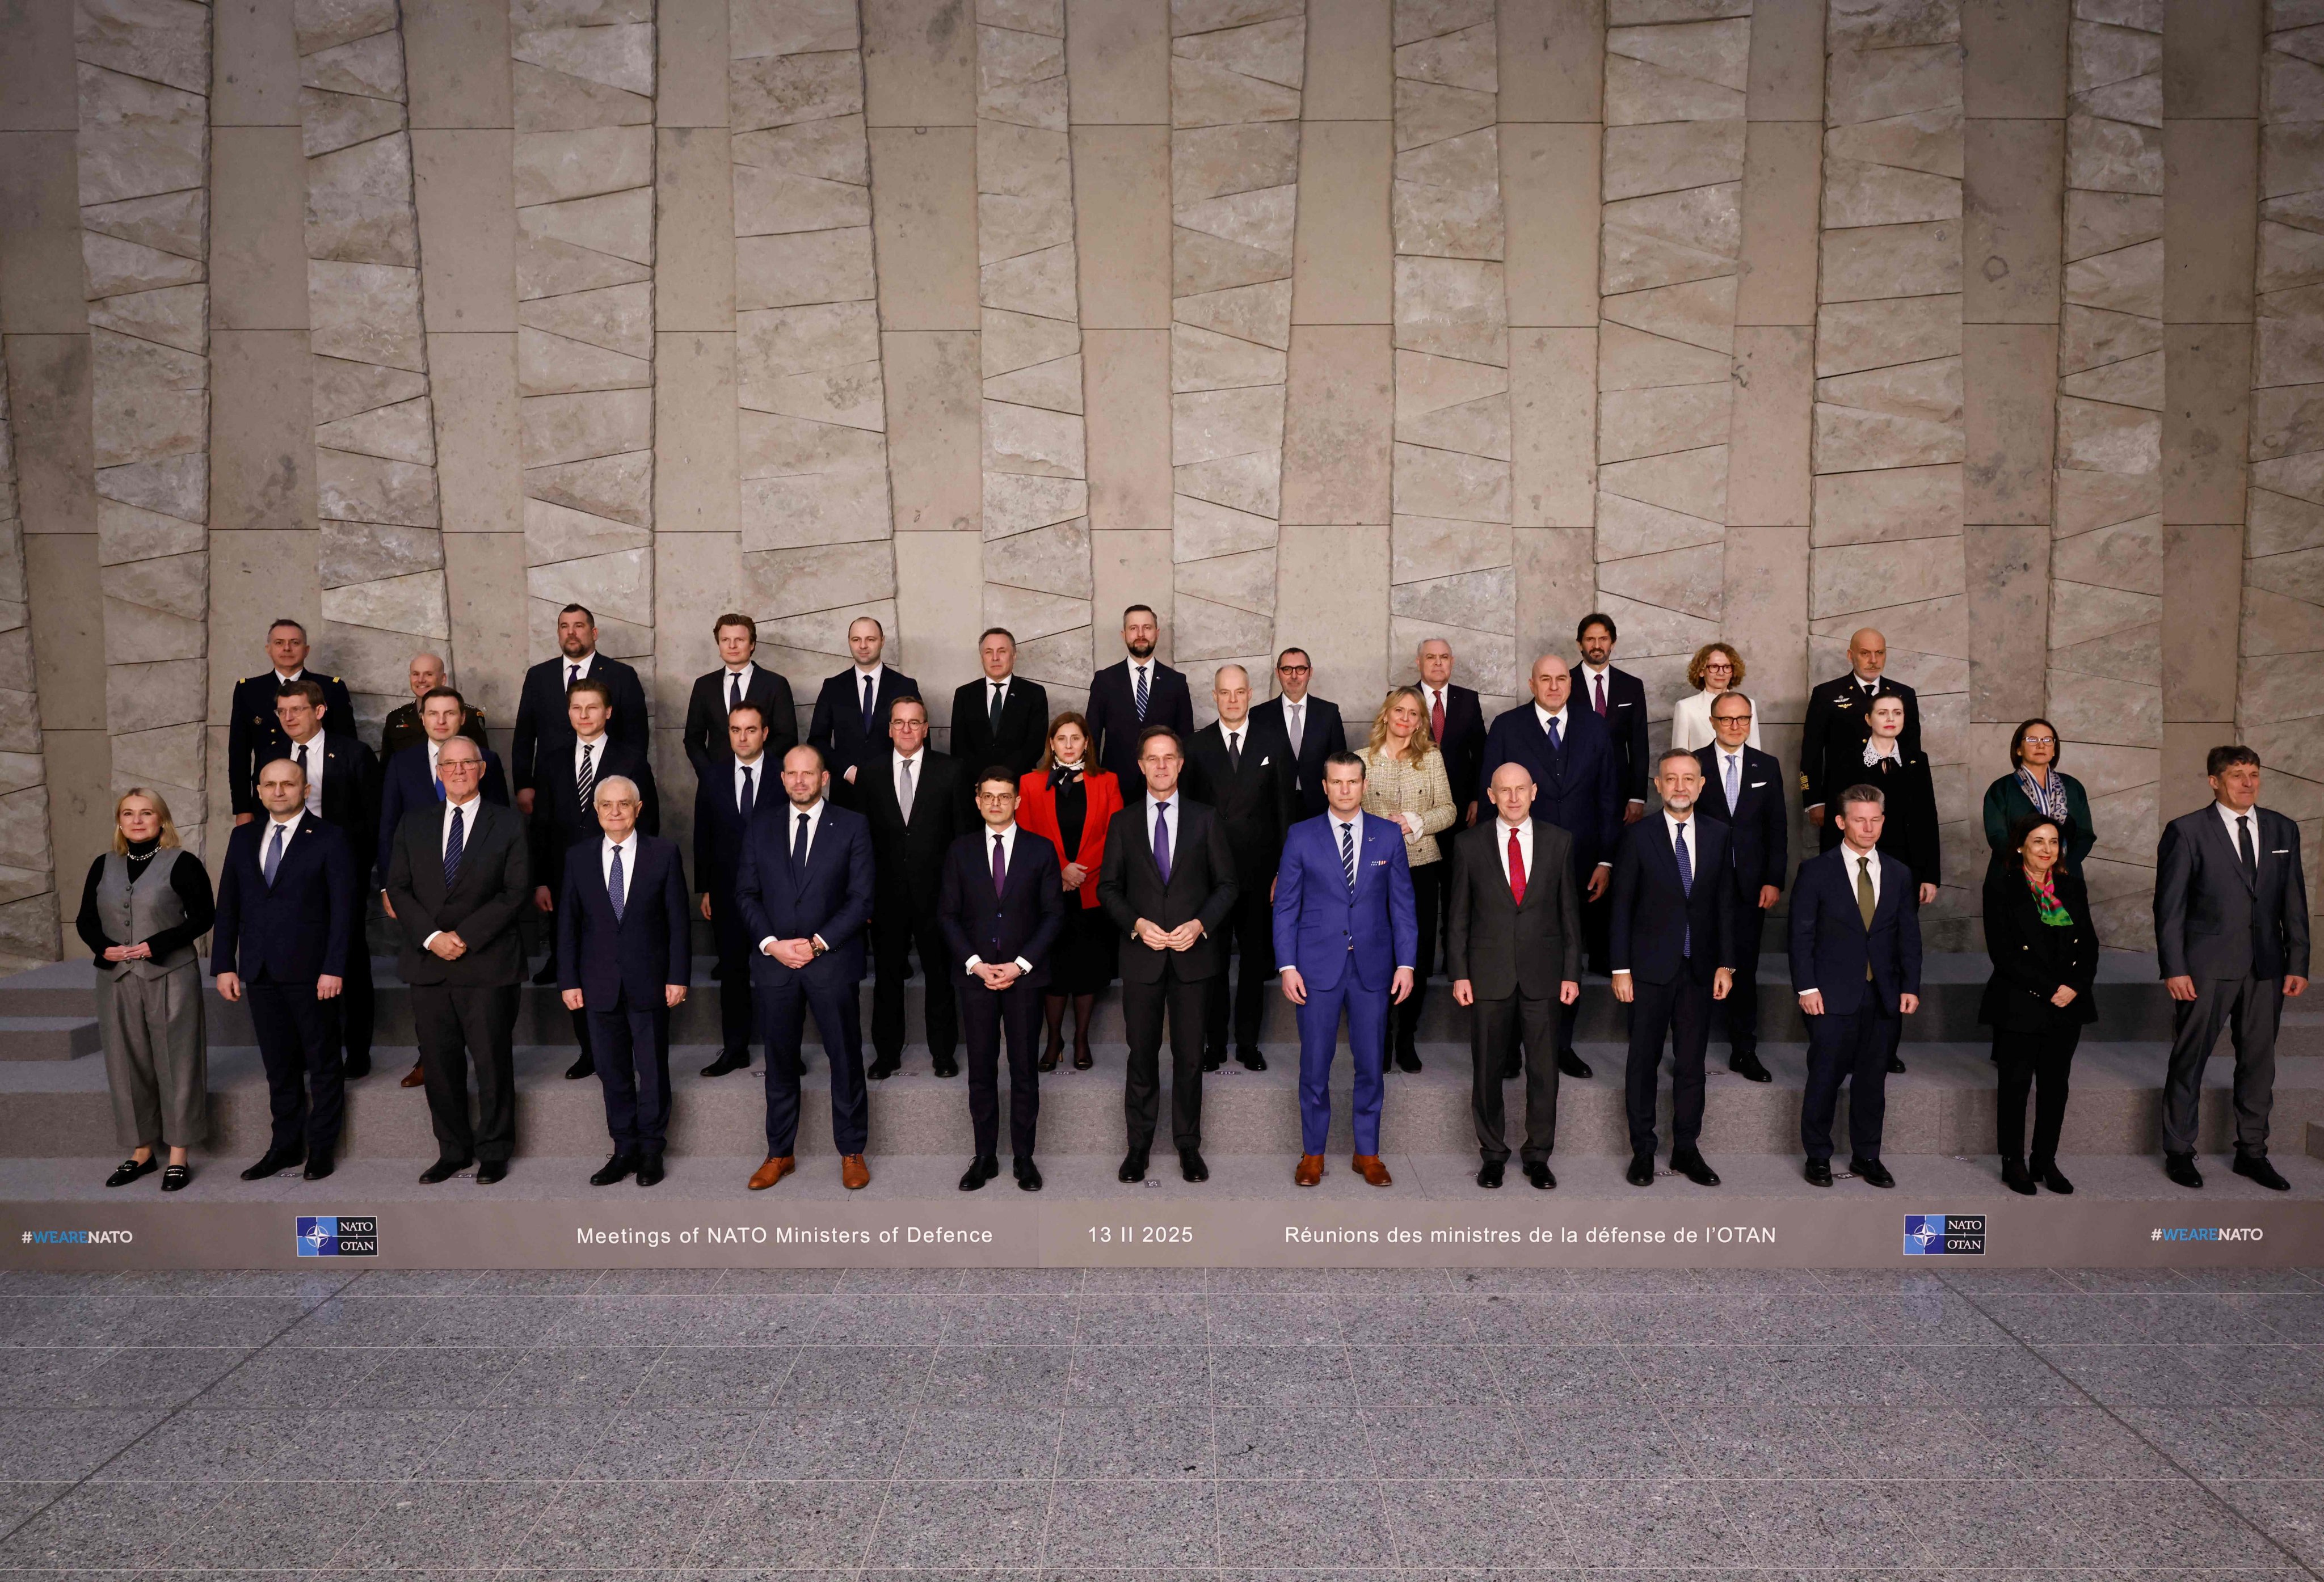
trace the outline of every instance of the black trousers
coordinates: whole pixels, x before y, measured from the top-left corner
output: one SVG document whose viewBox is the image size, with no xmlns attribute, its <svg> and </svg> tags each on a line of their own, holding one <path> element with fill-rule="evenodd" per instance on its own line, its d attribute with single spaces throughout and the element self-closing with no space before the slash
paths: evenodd
<svg viewBox="0 0 2324 1582">
<path fill-rule="evenodd" d="M 858 981 L 806 980 L 801 970 L 788 969 L 762 955 L 753 992 L 766 1052 L 764 1076 L 769 1157 L 793 1155 L 800 1111 L 801 1040 L 807 1016 L 811 1010 L 829 1062 L 833 1129 L 835 1151 L 843 1155 L 863 1154 L 868 1145 L 868 1097 L 862 1053 Z"/>
<path fill-rule="evenodd" d="M 365 916 L 373 892 L 360 889 L 350 948 L 338 998 L 322 1003 L 331 1020 L 328 1040 L 352 1062 L 368 1062 L 373 1043 L 375 998 L 372 960 L 365 931 Z"/>
<path fill-rule="evenodd" d="M 1237 901 L 1220 938 L 1220 970 L 1210 980 L 1204 1015 L 1204 1046 L 1210 1057 L 1222 1058 L 1228 1053 L 1229 1003 L 1231 997 L 1233 1041 L 1236 1053 L 1258 1049 L 1268 989 L 1276 978 L 1272 938 L 1272 908 L 1268 875 L 1242 877 Z M 1230 943 L 1240 957 L 1239 975 L 1230 994 L 1227 955 Z"/>
<path fill-rule="evenodd" d="M 1122 1010 L 1129 1052 L 1125 1093 L 1125 1111 L 1130 1147 L 1140 1150 L 1149 1149 L 1158 1118 L 1159 1096 L 1158 1062 L 1167 1010 L 1172 1056 L 1174 1144 L 1180 1149 L 1199 1147 L 1202 1098 L 1202 1027 L 1210 980 L 1182 980 L 1173 966 L 1166 963 L 1160 982 L 1122 981 Z"/>
<path fill-rule="evenodd" d="M 1434 969 L 1439 924 L 1450 863 L 1442 860 L 1410 869 L 1417 927 L 1417 945 L 1412 993 L 1401 1003 L 1391 1007 L 1395 1053 L 1412 1053 L 1430 979 Z"/>
<path fill-rule="evenodd" d="M 440 1158 L 456 1161 L 506 1161 L 512 1154 L 514 1140 L 512 1040 L 521 993 L 518 984 L 480 986 L 415 985 L 410 990 L 428 1101 Z M 470 1061 L 474 1062 L 477 1099 L 475 1119 L 471 1123 L 468 1091 Z"/>
<path fill-rule="evenodd" d="M 2163 1131 L 2166 1153 L 2192 1154 L 2197 1147 L 2200 1088 L 2204 1068 L 2223 1030 L 2233 1030 L 2235 1146 L 2238 1154 L 2264 1156 L 2267 1150 L 2275 1064 L 2275 1044 L 2282 1009 L 2282 979 L 2198 979 L 2198 998 L 2192 1002 L 2173 1001 L 2174 1032 L 2168 1060 L 2163 1097 Z"/>
<path fill-rule="evenodd" d="M 2004 1160 L 2029 1158 L 2025 1144 L 2025 1108 L 2030 1090 L 2034 1096 L 2035 1116 L 2030 1158 L 2037 1166 L 2054 1163 L 2069 1093 L 2069 1072 L 2083 1027 L 2078 1023 L 2037 1034 L 1995 1031 L 1992 1048 L 2000 1072 L 1997 1115 L 1997 1152 Z"/>
<path fill-rule="evenodd" d="M 1672 1048 L 1674 1110 L 1673 1152 L 1693 1149 L 1699 1141 L 1704 1106 L 1704 1062 L 1712 1007 L 1711 986 L 1698 980 L 1683 965 L 1677 978 L 1666 984 L 1651 983 L 1633 974 L 1634 998 L 1630 1007 L 1630 1035 L 1626 1072 L 1626 1105 L 1633 1154 L 1651 1155 L 1656 1149 L 1656 1104 L 1661 1061 L 1666 1037 Z"/>
<path fill-rule="evenodd" d="M 1841 1081 L 1850 1085 L 1849 1128 L 1852 1157 L 1877 1163 L 1885 1118 L 1885 1088 L 1888 1054 L 1901 1036 L 1901 1017 L 1886 1015 L 1868 986 L 1859 1009 L 1844 1015 L 1830 1012 L 1809 1017 L 1808 1079 L 1803 1100 L 1801 1132 L 1803 1152 L 1811 1161 L 1829 1161 L 1833 1152 L 1831 1131 Z"/>
<path fill-rule="evenodd" d="M 753 953 L 737 900 L 731 888 L 711 891 L 713 931 L 720 972 L 718 985 L 721 1014 L 722 1053 L 747 1055 L 756 1031 L 752 996 L 751 959 Z"/>
<path fill-rule="evenodd" d="M 1757 906 L 1757 895 L 1747 896 L 1743 908 L 1738 911 L 1734 939 L 1737 960 L 1733 981 L 1728 999 L 1714 1006 L 1713 1015 L 1726 1032 L 1730 1059 L 1756 1053 L 1758 1037 L 1759 1000 L 1757 970 L 1767 914 Z"/>
<path fill-rule="evenodd" d="M 998 1067 L 1004 1036 L 1010 1073 L 1010 1128 L 1013 1158 L 1028 1161 L 1034 1155 L 1038 1104 L 1037 1061 L 1045 988 L 1019 981 L 998 992 L 970 978 L 961 994 L 970 1106 L 977 1158 L 998 1155 Z"/>
<path fill-rule="evenodd" d="M 670 1104 L 669 1065 L 669 1009 L 660 1002 L 639 1006 L 624 993 L 611 1008 L 588 1007 L 585 1013 L 592 1029 L 595 1070 L 604 1090 L 609 1134 L 617 1152 L 655 1155 L 664 1152 Z"/>
<path fill-rule="evenodd" d="M 872 925 L 874 987 L 871 1033 L 875 1059 L 884 1066 L 899 1062 L 905 1044 L 905 984 L 909 975 L 910 957 L 917 952 L 923 982 L 926 1031 L 933 1062 L 953 1061 L 959 1043 L 958 993 L 946 966 L 948 953 L 934 904 L 894 906 L 883 902 Z"/>
<path fill-rule="evenodd" d="M 1612 901 L 1610 882 L 1604 895 L 1595 901 L 1588 899 L 1588 885 L 1592 873 L 1583 872 L 1576 875 L 1586 966 L 1589 971 L 1602 976 L 1610 974 L 1610 927 Z"/>
<path fill-rule="evenodd" d="M 334 1037 L 336 1023 L 331 1002 L 317 999 L 314 982 L 285 983 L 264 980 L 246 983 L 245 994 L 269 1086 L 272 1118 L 271 1152 L 290 1152 L 303 1147 L 309 1157 L 331 1154 L 337 1146 L 344 1118 L 344 1072 Z"/>
<path fill-rule="evenodd" d="M 1521 1157 L 1527 1163 L 1546 1162 L 1554 1149 L 1559 1078 L 1555 1057 L 1556 999 L 1528 997 L 1520 991 L 1502 999 L 1476 999 L 1471 1020 L 1472 1066 L 1472 1110 L 1481 1157 L 1488 1161 L 1505 1162 L 1508 1156 L 1502 1073 L 1522 1040 L 1526 1077 L 1526 1131 Z"/>
</svg>

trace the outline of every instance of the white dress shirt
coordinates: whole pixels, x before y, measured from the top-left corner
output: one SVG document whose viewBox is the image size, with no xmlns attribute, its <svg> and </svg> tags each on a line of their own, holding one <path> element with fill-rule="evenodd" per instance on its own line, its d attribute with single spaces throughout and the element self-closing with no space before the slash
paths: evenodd
<svg viewBox="0 0 2324 1582">
<path fill-rule="evenodd" d="M 634 828 L 628 836 L 618 842 L 608 836 L 601 841 L 601 877 L 606 881 L 610 895 L 610 882 L 613 855 L 618 851 L 622 856 L 625 897 L 634 889 L 638 852 L 638 835 Z"/>
<path fill-rule="evenodd" d="M 1554 713 L 1544 708 L 1536 702 L 1532 705 L 1537 722 L 1546 736 L 1552 721 L 1556 722 L 1558 740 L 1563 743 L 1570 732 L 1569 722 L 1571 704 Z"/>
<path fill-rule="evenodd" d="M 981 827 L 978 837 L 982 850 L 982 865 L 989 873 L 991 856 L 991 843 L 996 835 L 1001 839 L 1004 874 L 1013 860 L 1013 852 L 1018 826 L 1012 822 L 997 832 L 988 825 Z M 971 975 L 982 962 L 981 956 L 972 955 L 965 960 L 964 968 Z M 1020 955 L 1013 962 L 1023 974 L 1034 970 L 1029 961 Z"/>
<path fill-rule="evenodd" d="M 1295 759 L 1299 756 L 1304 740 L 1305 717 L 1308 701 L 1304 697 L 1295 700 L 1286 695 L 1282 699 L 1287 738 Z"/>
<path fill-rule="evenodd" d="M 1502 819 L 1496 818 L 1496 848 L 1505 883 L 1510 879 L 1508 849 L 1510 835 L 1516 835 L 1529 888 L 1537 878 L 1535 858 L 1533 820 L 1529 817 L 1514 827 Z"/>
<path fill-rule="evenodd" d="M 1150 852 L 1152 848 L 1157 806 L 1167 805 L 1169 810 L 1166 824 L 1167 842 L 1174 870 L 1180 842 L 1182 817 L 1185 799 L 1183 786 L 1174 790 L 1165 804 L 1159 804 L 1150 792 L 1142 800 L 1144 817 L 1143 843 Z"/>
<path fill-rule="evenodd" d="M 758 805 L 769 794 L 766 773 L 768 763 L 762 752 L 758 759 L 746 762 L 736 759 L 732 771 L 730 790 L 733 805 L 739 814 L 745 770 L 750 772 L 754 814 Z M 779 783 L 775 788 L 779 795 L 780 787 Z"/>
<path fill-rule="evenodd" d="M 559 653 L 560 676 L 563 685 L 569 686 L 574 681 L 588 678 L 592 676 L 596 654 L 594 649 L 577 659 Z"/>
<path fill-rule="evenodd" d="M 448 850 L 454 809 L 460 811 L 464 850 L 472 842 L 477 816 L 483 799 L 479 791 L 465 802 L 454 801 L 447 796 L 439 830 L 439 860 Z M 422 941 L 423 951 L 444 931 L 439 930 L 429 933 Z"/>
<path fill-rule="evenodd" d="M 811 857 L 815 841 L 819 833 L 820 822 L 828 802 L 821 797 L 809 808 L 801 809 L 789 803 L 787 796 L 783 815 L 784 819 L 782 850 L 789 853 L 798 836 L 798 820 L 803 814 L 807 820 L 807 847 L 799 855 L 802 861 Z M 776 942 L 776 936 L 770 934 L 758 941 L 757 948 L 761 953 L 765 953 L 767 946 Z M 821 935 L 811 936 L 815 943 L 822 943 Z"/>
<path fill-rule="evenodd" d="M 748 699 L 757 667 L 754 661 L 747 661 L 741 667 L 725 667 L 725 676 L 721 684 L 722 705 L 730 709 L 735 705 L 736 686 L 739 680 L 742 698 Z"/>
<path fill-rule="evenodd" d="M 865 679 L 871 680 L 872 695 L 876 704 L 882 673 L 884 669 L 884 661 L 874 663 L 869 669 L 860 666 L 854 667 L 851 682 L 856 704 L 860 711 L 863 694 Z"/>
<path fill-rule="evenodd" d="M 996 680 L 989 676 L 985 677 L 982 684 L 985 690 L 985 704 L 988 715 L 1005 706 L 1009 690 L 1013 683 L 1013 671 L 1010 676 Z"/>
<path fill-rule="evenodd" d="M 288 756 L 295 764 L 299 759 L 300 748 L 305 748 L 307 784 L 304 805 L 307 811 L 320 816 L 322 785 L 325 772 L 324 733 L 319 730 L 306 742 L 291 741 Z"/>
<path fill-rule="evenodd" d="M 306 809 L 296 809 L 287 817 L 269 816 L 270 825 L 281 828 L 286 855 L 290 842 L 294 840 L 299 824 L 306 815 Z M 273 840 L 273 829 L 270 828 L 262 841 L 260 851 L 260 859 L 263 871 L 266 847 Z"/>
<path fill-rule="evenodd" d="M 1678 700 L 1673 710 L 1671 747 L 1691 751 L 1716 743 L 1717 734 L 1711 722 L 1711 706 L 1720 694 L 1702 689 Z M 1762 746 L 1756 712 L 1747 739 L 1748 746 L 1757 750 Z"/>
<path fill-rule="evenodd" d="M 1687 859 L 1691 872 L 1699 879 L 1702 871 L 1699 846 L 1693 842 L 1694 832 L 1692 811 L 1685 820 L 1675 816 L 1666 807 L 1663 814 L 1673 843 L 1674 856 L 1679 844 L 1688 844 Z"/>
</svg>

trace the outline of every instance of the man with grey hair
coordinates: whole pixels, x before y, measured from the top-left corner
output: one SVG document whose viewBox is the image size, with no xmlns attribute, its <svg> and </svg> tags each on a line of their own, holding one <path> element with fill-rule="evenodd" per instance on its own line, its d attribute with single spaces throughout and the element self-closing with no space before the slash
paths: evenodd
<svg viewBox="0 0 2324 1582">
<path fill-rule="evenodd" d="M 1241 956 L 1240 975 L 1232 996 L 1235 1053 L 1244 1068 L 1257 1072 L 1267 1068 L 1259 1043 L 1268 986 L 1273 976 L 1271 897 L 1286 835 L 1299 814 L 1296 765 L 1277 734 L 1257 729 L 1251 715 L 1251 683 L 1244 666 L 1227 663 L 1215 671 L 1212 695 L 1219 718 L 1193 735 L 1185 777 L 1189 796 L 1212 805 L 1221 817 L 1234 860 L 1238 898 L 1221 935 L 1222 955 L 1218 974 L 1208 981 L 1204 1018 L 1204 1071 L 1217 1072 L 1226 1060 L 1230 999 L 1223 951 L 1229 939 Z"/>
</svg>

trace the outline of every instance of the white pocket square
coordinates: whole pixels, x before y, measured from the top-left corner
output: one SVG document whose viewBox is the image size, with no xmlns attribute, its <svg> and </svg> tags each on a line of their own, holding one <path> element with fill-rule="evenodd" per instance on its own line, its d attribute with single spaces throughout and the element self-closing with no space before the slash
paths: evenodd
<svg viewBox="0 0 2324 1582">
<path fill-rule="evenodd" d="M 2275 855 L 2285 855 L 2289 854 L 2289 849 L 2274 849 L 2272 853 Z"/>
<path fill-rule="evenodd" d="M 1758 782 L 1749 782 L 1749 788 L 1763 788 L 1768 782 L 1760 781 Z"/>
</svg>

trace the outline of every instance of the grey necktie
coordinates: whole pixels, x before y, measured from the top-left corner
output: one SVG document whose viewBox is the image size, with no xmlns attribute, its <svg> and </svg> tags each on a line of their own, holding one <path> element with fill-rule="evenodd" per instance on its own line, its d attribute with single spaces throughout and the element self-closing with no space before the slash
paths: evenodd
<svg viewBox="0 0 2324 1582">
<path fill-rule="evenodd" d="M 1290 748 L 1295 759 L 1299 755 L 1304 737 L 1304 703 L 1295 703 L 1286 705 L 1286 712 Z"/>
<path fill-rule="evenodd" d="M 1736 810 L 1738 789 L 1738 754 L 1729 753 L 1724 755 L 1726 763 L 1726 770 L 1724 777 L 1724 792 L 1729 811 L 1731 815 Z"/>
<path fill-rule="evenodd" d="M 915 788 L 911 759 L 903 759 L 899 760 L 900 782 L 898 794 L 900 811 L 907 823 L 910 820 L 915 796 Z"/>
</svg>

